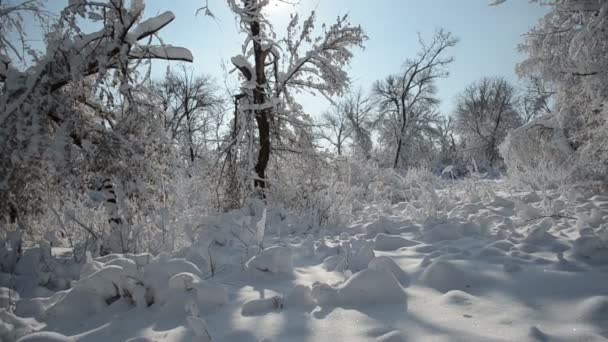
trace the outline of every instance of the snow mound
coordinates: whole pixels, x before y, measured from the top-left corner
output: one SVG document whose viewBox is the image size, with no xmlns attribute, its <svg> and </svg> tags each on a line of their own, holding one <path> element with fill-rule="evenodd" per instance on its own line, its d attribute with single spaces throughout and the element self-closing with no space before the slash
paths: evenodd
<svg viewBox="0 0 608 342">
<path fill-rule="evenodd" d="M 74 289 L 62 292 L 66 294 L 46 309 L 43 315 L 45 317 L 55 317 L 67 320 L 76 320 L 84 316 L 91 316 L 101 312 L 108 306 L 105 298 L 88 290 L 82 288 L 80 289 Z"/>
<path fill-rule="evenodd" d="M 376 340 L 379 342 L 406 342 L 408 341 L 406 337 L 401 331 L 395 330 L 394 330 L 378 337 Z"/>
<path fill-rule="evenodd" d="M 137 273 L 132 273 L 131 270 L 127 270 L 120 266 L 114 265 L 109 265 L 85 278 L 78 281 L 74 284 L 74 290 L 76 291 L 80 290 L 94 294 L 95 294 L 107 300 L 108 299 L 120 295 L 119 290 L 124 287 L 126 281 L 125 277 L 129 276 L 135 278 L 137 277 Z"/>
<path fill-rule="evenodd" d="M 296 285 L 285 299 L 284 302 L 284 306 L 288 309 L 298 309 L 306 311 L 312 310 L 316 306 L 316 302 L 312 296 L 312 293 L 310 287 L 302 285 Z"/>
<path fill-rule="evenodd" d="M 202 318 L 193 316 L 186 317 L 189 328 L 193 330 L 195 334 L 198 337 L 197 342 L 210 342 L 212 339 L 209 333 L 209 330 L 206 323 Z"/>
<path fill-rule="evenodd" d="M 538 328 L 537 326 L 533 326 L 529 328 L 528 336 L 535 341 L 538 341 L 545 342 L 550 340 L 549 336 Z"/>
<path fill-rule="evenodd" d="M 497 248 L 502 250 L 506 252 L 510 250 L 514 247 L 514 245 L 511 241 L 507 240 L 499 240 L 494 242 L 487 246 L 490 247 Z"/>
<path fill-rule="evenodd" d="M 376 220 L 372 222 L 367 223 L 362 226 L 364 232 L 368 234 L 369 237 L 372 237 L 378 234 L 383 233 L 394 234 L 400 232 L 401 228 L 408 224 L 403 222 L 391 220 L 385 216 L 381 216 Z"/>
<path fill-rule="evenodd" d="M 573 242 L 573 250 L 576 255 L 598 262 L 608 262 L 608 244 L 599 237 L 594 234 L 581 236 Z"/>
<path fill-rule="evenodd" d="M 75 342 L 76 340 L 72 338 L 66 336 L 55 332 L 39 332 L 23 337 L 16 341 L 19 342 Z"/>
<path fill-rule="evenodd" d="M 332 305 L 349 307 L 354 306 L 381 304 L 402 304 L 406 303 L 407 299 L 406 295 L 396 278 L 389 271 L 372 269 L 366 269 L 355 274 L 342 284 L 336 287 L 330 286 L 324 283 L 317 283 L 313 284 L 312 295 L 319 305 Z"/>
<path fill-rule="evenodd" d="M 339 250 L 339 246 L 332 245 L 328 245 L 325 240 L 326 239 L 322 239 L 315 245 L 314 250 L 314 254 L 321 259 L 324 259 L 331 256 L 335 256 L 338 254 Z"/>
<path fill-rule="evenodd" d="M 304 256 L 305 257 L 313 257 L 315 253 L 315 249 L 314 238 L 313 236 L 309 234 L 303 241 L 296 246 L 296 251 L 300 253 L 300 255 Z"/>
<path fill-rule="evenodd" d="M 541 244 L 547 241 L 551 241 L 548 231 L 553 225 L 553 220 L 550 218 L 545 218 L 530 226 L 528 230 L 527 235 L 523 241 L 530 244 Z"/>
<path fill-rule="evenodd" d="M 420 244 L 419 243 L 411 240 L 409 240 L 397 235 L 389 235 L 381 233 L 376 236 L 375 240 L 374 249 L 380 251 L 394 251 L 400 248 L 405 247 L 409 247 Z"/>
<path fill-rule="evenodd" d="M 491 258 L 502 257 L 506 255 L 506 252 L 502 249 L 490 246 L 485 246 L 487 247 L 482 248 L 477 255 L 480 258 Z"/>
<path fill-rule="evenodd" d="M 293 271 L 292 252 L 290 248 L 281 246 L 272 246 L 263 250 L 257 255 L 250 259 L 246 264 L 247 269 L 260 272 L 276 274 L 285 273 L 290 273 Z"/>
<path fill-rule="evenodd" d="M 178 273 L 170 279 L 168 284 L 171 292 L 172 293 L 170 297 L 172 300 L 184 293 L 189 293 L 196 299 L 199 309 L 209 310 L 227 303 L 228 299 L 228 289 L 223 285 L 201 279 L 195 275 L 190 273 Z"/>
<path fill-rule="evenodd" d="M 481 227 L 475 223 L 471 222 L 451 222 L 449 223 L 442 223 L 423 230 L 423 237 L 425 241 L 432 242 L 436 242 L 446 240 L 456 240 L 466 236 L 477 235 L 481 233 Z"/>
<path fill-rule="evenodd" d="M 283 299 L 279 296 L 275 296 L 271 298 L 249 300 L 244 303 L 241 310 L 241 314 L 244 316 L 258 316 L 263 315 L 269 312 L 279 310 L 283 308 Z"/>
<path fill-rule="evenodd" d="M 118 266 L 123 268 L 124 273 L 128 275 L 135 276 L 138 274 L 138 266 L 135 261 L 132 260 L 127 258 L 117 258 L 107 263 L 105 266 Z"/>
<path fill-rule="evenodd" d="M 4 309 L 0 309 L 0 341 L 15 341 L 20 337 L 31 333 L 36 330 L 39 330 L 39 323 L 32 319 L 26 318 L 21 318 L 16 316 L 10 312 Z"/>
<path fill-rule="evenodd" d="M 86 251 L 86 261 L 83 265 L 80 271 L 80 274 L 79 279 L 81 279 L 86 278 L 102 269 L 105 265 L 101 262 L 94 260 L 93 259 L 90 251 Z"/>
<path fill-rule="evenodd" d="M 16 314 L 21 317 L 33 317 L 39 320 L 44 319 L 46 314 L 46 310 L 60 301 L 64 299 L 69 291 L 61 291 L 56 293 L 49 297 L 29 298 L 23 298 L 17 303 L 17 307 L 15 311 Z"/>
<path fill-rule="evenodd" d="M 182 258 L 192 263 L 198 267 L 204 272 L 206 273 L 210 272 L 211 268 L 209 261 L 202 254 L 199 249 L 191 247 L 184 247 L 173 256 L 177 258 Z"/>
<path fill-rule="evenodd" d="M 515 260 L 511 259 L 506 258 L 503 263 L 503 270 L 508 273 L 513 273 L 518 271 L 522 269 L 522 266 L 514 261 Z"/>
<path fill-rule="evenodd" d="M 392 258 L 385 256 L 374 257 L 368 264 L 369 269 L 378 270 L 382 270 L 390 272 L 399 282 L 403 287 L 407 287 L 410 283 L 410 279 L 408 274 L 400 267 L 397 264 Z"/>
<path fill-rule="evenodd" d="M 199 279 L 204 277 L 202 271 L 194 264 L 184 259 L 168 259 L 148 264 L 143 269 L 143 282 L 146 286 L 147 290 L 146 296 L 149 297 L 152 302 L 157 302 L 164 303 L 168 298 L 169 286 L 169 280 L 174 276 L 181 273 L 188 273 L 194 275 Z"/>
<path fill-rule="evenodd" d="M 531 205 L 527 203 L 520 201 L 516 201 L 515 204 L 515 209 L 518 217 L 524 221 L 531 220 L 538 218 L 543 216 L 542 212 Z"/>
<path fill-rule="evenodd" d="M 109 254 L 102 257 L 96 258 L 95 261 L 100 262 L 104 264 L 107 264 L 112 261 L 116 259 L 120 259 L 124 258 L 129 259 L 135 262 L 137 266 L 141 267 L 158 261 L 158 259 L 149 253 L 134 254 L 130 253 L 126 253 L 124 254 Z"/>
<path fill-rule="evenodd" d="M 375 256 L 373 248 L 374 248 L 373 241 L 361 239 L 362 240 L 351 239 L 350 243 L 345 243 L 344 248 L 346 249 L 345 253 L 347 256 L 347 267 L 353 272 L 357 272 L 367 268 L 369 263 Z"/>
<path fill-rule="evenodd" d="M 328 257 L 324 259 L 322 264 L 324 269 L 331 272 L 331 271 L 335 271 L 342 272 L 346 267 L 346 259 L 342 256 L 338 255 L 334 255 L 332 256 L 328 256 Z"/>
<path fill-rule="evenodd" d="M 444 293 L 454 290 L 466 291 L 472 288 L 476 288 L 486 284 L 490 280 L 485 277 L 472 271 L 447 260 L 436 260 L 431 263 L 424 271 L 420 277 L 419 280 L 422 284 Z"/>
<path fill-rule="evenodd" d="M 608 326 L 608 296 L 595 296 L 589 298 L 585 300 L 577 306 L 577 312 L 580 318 L 585 321 L 596 325 L 605 327 Z"/>
<path fill-rule="evenodd" d="M 470 294 L 463 291 L 456 290 L 452 290 L 447 292 L 443 294 L 440 300 L 443 304 L 455 306 L 471 306 L 475 302 L 477 298 Z"/>
<path fill-rule="evenodd" d="M 310 312 L 317 304 L 309 287 L 302 285 L 296 285 L 287 297 L 275 296 L 270 298 L 254 299 L 246 301 L 241 308 L 241 314 L 244 316 L 258 316 L 266 314 L 270 312 L 284 309 L 293 310 L 301 310 Z"/>
<path fill-rule="evenodd" d="M 73 284 L 73 288 L 64 292 L 64 296 L 56 297 L 57 300 L 47 309 L 45 315 L 48 317 L 60 317 L 66 319 L 78 319 L 84 315 L 92 315 L 101 312 L 105 307 L 126 294 L 132 283 L 128 281 L 129 276 L 134 280 L 138 274 L 133 274 L 128 270 L 115 265 L 105 267 L 85 278 L 78 281 Z"/>
</svg>

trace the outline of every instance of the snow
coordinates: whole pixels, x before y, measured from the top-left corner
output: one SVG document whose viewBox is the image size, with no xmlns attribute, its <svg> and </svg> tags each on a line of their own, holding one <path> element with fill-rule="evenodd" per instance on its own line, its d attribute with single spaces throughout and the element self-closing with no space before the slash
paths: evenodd
<svg viewBox="0 0 608 342">
<path fill-rule="evenodd" d="M 246 267 L 250 270 L 255 272 L 270 273 L 291 273 L 293 268 L 292 263 L 292 252 L 290 248 L 281 246 L 273 246 L 263 250 L 257 255 L 253 257 L 246 263 Z"/>
<path fill-rule="evenodd" d="M 378 234 L 375 239 L 374 249 L 380 251 L 394 251 L 400 248 L 405 247 L 409 247 L 420 244 L 418 242 L 403 238 L 403 237 L 396 235 Z"/>
<path fill-rule="evenodd" d="M 189 62 L 193 62 L 193 56 L 191 52 L 185 48 L 166 45 L 161 46 L 140 46 L 132 48 L 129 52 L 129 57 L 137 59 L 140 58 L 144 59 L 149 58 L 159 59 L 174 60 L 184 61 Z"/>
<path fill-rule="evenodd" d="M 157 16 L 143 21 L 136 26 L 128 35 L 133 36 L 133 43 L 141 39 L 158 31 L 171 22 L 175 19 L 175 15 L 171 11 L 167 11 Z"/>
<path fill-rule="evenodd" d="M 562 201 L 567 218 L 544 218 L 528 221 L 531 216 L 546 215 L 547 196 L 542 193 L 518 190 L 501 181 L 485 181 L 492 192 L 472 194 L 461 183 L 453 183 L 450 190 L 437 190 L 439 201 L 451 202 L 432 219 L 409 215 L 407 211 L 418 203 L 390 205 L 364 204 L 359 210 L 355 223 L 297 235 L 279 235 L 286 223 L 264 207 L 240 219 L 254 228 L 253 240 L 264 244 L 248 247 L 223 240 L 221 244 L 197 244 L 157 256 L 146 254 L 113 254 L 95 258 L 88 256 L 82 265 L 59 260 L 55 251 L 47 262 L 54 262 L 56 269 L 47 273 L 51 279 L 62 279 L 70 285 L 68 290 L 43 290 L 35 285 L 17 286 L 10 296 L 15 311 L 7 312 L 10 277 L 0 277 L 0 339 L 6 341 L 41 341 L 316 341 L 575 341 L 604 341 L 608 322 L 608 263 L 605 231 L 608 216 L 605 196 L 581 194 L 568 200 L 569 194 L 550 194 L 555 201 Z M 42 249 L 26 249 L 24 256 L 16 265 L 13 281 L 18 284 L 30 283 L 41 275 L 26 268 L 47 253 Z M 255 236 L 262 228 L 260 217 L 264 217 L 264 237 Z M 219 217 L 216 224 L 229 224 Z"/>
<path fill-rule="evenodd" d="M 327 304 L 334 304 L 346 306 L 390 304 L 404 304 L 406 301 L 406 295 L 399 283 L 391 271 L 381 268 L 373 269 L 369 268 L 356 273 L 345 282 L 337 287 L 326 287 L 324 283 L 313 286 L 313 295 L 320 305 Z M 329 299 L 330 293 L 332 294 Z"/>
</svg>

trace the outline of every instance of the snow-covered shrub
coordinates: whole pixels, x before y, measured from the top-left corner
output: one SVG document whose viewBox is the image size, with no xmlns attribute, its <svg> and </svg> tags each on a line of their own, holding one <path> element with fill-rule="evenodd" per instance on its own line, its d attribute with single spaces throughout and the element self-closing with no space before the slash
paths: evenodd
<svg viewBox="0 0 608 342">
<path fill-rule="evenodd" d="M 415 212 L 416 216 L 420 217 L 424 220 L 436 220 L 441 219 L 439 216 L 439 212 L 442 206 L 445 206 L 445 203 L 440 203 L 439 197 L 437 191 L 441 183 L 441 179 L 434 175 L 430 169 L 426 168 L 415 168 L 409 170 L 405 177 L 406 199 L 417 202 Z"/>
<path fill-rule="evenodd" d="M 520 48 L 528 54 L 528 58 L 518 66 L 518 72 L 521 76 L 538 75 L 546 82 L 552 83 L 555 90 L 555 120 L 548 127 L 553 129 L 549 141 L 557 142 L 544 147 L 547 155 L 539 155 L 546 159 L 556 150 L 562 149 L 563 142 L 567 142 L 571 150 L 567 155 L 571 155 L 567 160 L 570 181 L 583 182 L 596 182 L 605 186 L 607 179 L 606 166 L 608 162 L 607 136 L 608 80 L 605 66 L 608 61 L 608 21 L 606 17 L 608 3 L 601 1 L 556 1 L 550 2 L 534 1 L 548 7 L 547 14 L 529 32 Z M 556 155 L 558 166 L 563 155 L 560 151 Z M 533 165 L 537 162 L 532 155 L 527 161 Z M 546 168 L 553 168 L 554 160 Z"/>
<path fill-rule="evenodd" d="M 284 273 L 288 274 L 292 272 L 293 268 L 292 261 L 292 252 L 290 248 L 281 246 L 272 246 L 261 251 L 255 256 L 245 263 L 248 270 L 274 274 Z"/>
<path fill-rule="evenodd" d="M 271 164 L 270 174 L 275 180 L 268 192 L 269 204 L 283 207 L 289 212 L 301 219 L 303 224 L 308 224 L 311 229 L 347 222 L 350 217 L 350 199 L 353 191 L 352 186 L 344 175 L 339 169 L 341 165 L 341 158 L 336 159 L 322 154 L 317 155 L 313 150 L 301 155 L 286 155 L 280 158 L 281 165 Z"/>
<path fill-rule="evenodd" d="M 332 306 L 355 307 L 363 305 L 386 305 L 391 304 L 398 305 L 402 305 L 406 303 L 407 297 L 400 284 L 391 271 L 383 268 L 369 268 L 354 274 L 342 284 L 334 287 L 324 283 L 314 283 L 312 289 L 312 296 L 320 306 Z"/>
<path fill-rule="evenodd" d="M 576 165 L 574 152 L 570 146 L 562 129 L 553 115 L 548 115 L 534 119 L 529 123 L 511 132 L 500 146 L 500 152 L 507 168 L 508 174 L 516 183 L 527 185 L 537 190 L 560 187 L 572 180 L 574 169 Z"/>
</svg>

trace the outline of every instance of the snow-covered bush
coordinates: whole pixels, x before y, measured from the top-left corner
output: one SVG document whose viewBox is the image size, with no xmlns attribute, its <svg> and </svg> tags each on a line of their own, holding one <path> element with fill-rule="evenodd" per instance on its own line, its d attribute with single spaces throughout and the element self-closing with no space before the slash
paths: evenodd
<svg viewBox="0 0 608 342">
<path fill-rule="evenodd" d="M 355 307 L 374 305 L 404 305 L 407 301 L 407 295 L 403 290 L 399 282 L 390 270 L 383 268 L 369 268 L 356 273 L 343 283 L 337 286 L 333 286 L 323 283 L 314 283 L 312 289 L 312 296 L 320 306 L 332 306 Z"/>
<path fill-rule="evenodd" d="M 547 127 L 551 128 L 553 137 L 548 139 L 543 147 L 546 151 L 539 156 L 546 160 L 555 151 L 563 150 L 562 146 L 566 141 L 571 150 L 568 160 L 568 170 L 570 181 L 585 182 L 598 182 L 605 186 L 607 179 L 606 166 L 608 162 L 608 149 L 605 148 L 608 137 L 607 133 L 608 70 L 605 66 L 608 61 L 608 21 L 606 17 L 608 3 L 601 1 L 579 1 L 563 0 L 550 2 L 534 1 L 549 7 L 548 12 L 529 33 L 520 48 L 528 54 L 528 58 L 518 66 L 518 73 L 523 76 L 538 75 L 545 81 L 552 83 L 555 90 L 555 117 Z M 564 152 L 557 152 L 555 161 L 551 160 L 547 168 L 553 168 L 553 164 L 561 165 Z M 518 164 L 537 163 L 533 155 L 526 160 L 521 160 Z M 517 151 L 512 153 L 520 155 Z"/>
<path fill-rule="evenodd" d="M 103 253 L 114 251 L 124 252 L 140 250 L 153 238 L 141 236 L 148 232 L 139 228 L 148 220 L 147 211 L 157 199 L 163 196 L 162 181 L 170 164 L 171 146 L 157 121 L 162 114 L 150 100 L 151 96 L 142 82 L 141 67 L 154 58 L 172 60 L 193 61 L 189 50 L 170 46 L 149 45 L 142 40 L 151 37 L 175 18 L 171 11 L 143 21 L 144 1 L 129 1 L 111 1 L 104 5 L 87 1 L 70 2 L 53 21 L 45 38 L 44 52 L 36 53 L 24 71 L 16 62 L 15 55 L 1 53 L 0 84 L 0 166 L 0 201 L 7 204 L 0 207 L 0 218 L 32 234 L 45 236 L 45 232 L 32 231 L 32 223 L 54 209 L 60 215 L 76 208 L 69 208 L 72 196 L 81 201 L 93 190 L 102 194 L 101 202 L 106 214 L 104 227 L 84 227 L 97 241 Z M 29 1 L 15 7 L 1 5 L 0 16 L 4 21 L 15 8 L 36 13 L 46 13 L 38 2 Z M 23 33 L 24 27 L 17 21 L 7 27 L 10 32 L 0 31 L 3 52 L 6 35 Z M 84 33 L 85 22 L 99 31 Z"/>
<path fill-rule="evenodd" d="M 574 151 L 568 143 L 566 136 L 554 115 L 547 115 L 535 119 L 510 133 L 500 147 L 500 151 L 508 171 L 509 176 L 517 183 L 528 185 L 537 190 L 561 186 L 572 181 L 575 163 Z"/>
</svg>

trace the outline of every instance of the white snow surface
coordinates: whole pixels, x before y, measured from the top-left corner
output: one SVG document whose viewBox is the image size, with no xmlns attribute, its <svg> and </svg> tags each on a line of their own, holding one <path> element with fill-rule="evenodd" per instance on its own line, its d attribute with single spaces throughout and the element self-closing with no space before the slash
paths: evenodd
<svg viewBox="0 0 608 342">
<path fill-rule="evenodd" d="M 492 189 L 471 195 L 458 183 L 437 191 L 439 211 L 429 219 L 415 213 L 422 203 L 370 203 L 356 207 L 351 225 L 285 235 L 269 233 L 291 231 L 269 213 L 261 249 L 210 235 L 211 246 L 197 252 L 194 245 L 171 255 L 111 255 L 87 260 L 83 265 L 74 264 L 65 252 L 54 249 L 51 272 L 32 271 L 23 265 L 12 275 L 0 274 L 0 342 L 31 341 L 369 341 L 604 341 L 608 340 L 608 196 L 593 194 L 572 196 L 516 190 L 500 181 L 486 181 L 477 188 Z M 42 261 L 41 249 L 29 249 L 19 263 Z M 552 200 L 564 209 L 559 218 L 545 209 Z"/>
</svg>

